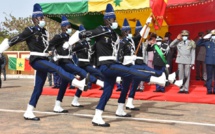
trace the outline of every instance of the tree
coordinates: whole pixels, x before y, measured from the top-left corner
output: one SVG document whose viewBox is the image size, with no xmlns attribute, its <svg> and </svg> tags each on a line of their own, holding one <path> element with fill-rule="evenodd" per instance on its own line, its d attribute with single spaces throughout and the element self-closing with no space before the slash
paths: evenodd
<svg viewBox="0 0 215 134">
<path fill-rule="evenodd" d="M 31 17 L 22 18 L 22 17 L 17 18 L 10 14 L 10 15 L 7 16 L 9 17 L 5 17 L 5 22 L 2 23 L 2 25 L 4 28 L 4 30 L 9 37 L 9 38 L 14 36 L 22 32 L 25 28 L 25 27 L 32 26 L 34 25 Z M 45 16 L 46 26 L 47 31 L 48 29 L 49 35 L 49 39 L 53 38 L 53 37 L 55 34 L 60 32 L 60 27 L 59 23 L 50 19 L 46 17 Z M 26 44 L 26 42 L 21 42 L 11 47 L 7 50 L 14 51 L 27 51 L 29 50 Z M 3 38 L 8 37 L 6 36 L 2 36 L 1 33 L 3 31 L 0 31 L 0 42 L 2 37 Z"/>
<path fill-rule="evenodd" d="M 1 43 L 4 39 L 9 37 L 9 35 L 7 31 L 5 30 L 0 29 L 0 41 Z"/>
</svg>

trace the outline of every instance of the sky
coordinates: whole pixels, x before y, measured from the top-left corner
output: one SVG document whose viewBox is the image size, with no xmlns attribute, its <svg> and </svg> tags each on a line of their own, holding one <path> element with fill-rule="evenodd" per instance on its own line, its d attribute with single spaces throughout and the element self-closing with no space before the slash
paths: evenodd
<svg viewBox="0 0 215 134">
<path fill-rule="evenodd" d="M 27 17 L 31 15 L 32 15 L 33 9 L 33 5 L 36 3 L 47 3 L 58 2 L 75 1 L 81 1 L 79 0 L 4 0 L 4 2 L 1 2 L 0 7 L 0 23 L 4 21 L 5 21 L 5 17 L 10 14 L 18 18 L 19 17 Z"/>
</svg>

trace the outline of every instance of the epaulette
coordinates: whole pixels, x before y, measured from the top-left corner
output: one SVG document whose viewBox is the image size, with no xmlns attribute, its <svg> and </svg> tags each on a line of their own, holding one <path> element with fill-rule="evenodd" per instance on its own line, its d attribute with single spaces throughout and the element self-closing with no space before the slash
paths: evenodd
<svg viewBox="0 0 215 134">
<path fill-rule="evenodd" d="M 127 43 L 129 40 L 126 38 L 124 38 L 122 39 L 123 43 Z"/>
<path fill-rule="evenodd" d="M 196 45 L 194 41 L 192 40 L 190 40 L 190 41 L 192 48 L 196 48 Z"/>
<path fill-rule="evenodd" d="M 61 37 L 59 38 L 63 38 L 61 34 L 57 34 Z"/>
<path fill-rule="evenodd" d="M 99 25 L 101 26 L 99 27 L 101 27 L 104 32 L 106 28 L 106 26 Z"/>
<path fill-rule="evenodd" d="M 100 25 L 100 26 L 102 29 L 102 31 L 109 31 L 109 29 L 105 26 Z"/>
<path fill-rule="evenodd" d="M 64 38 L 68 36 L 68 35 L 64 33 L 60 33 L 62 34 L 59 34 L 60 38 Z"/>
<path fill-rule="evenodd" d="M 30 27 L 26 27 L 33 33 L 33 28 L 35 27 L 32 26 L 28 26 Z"/>
<path fill-rule="evenodd" d="M 126 41 L 124 40 L 120 40 L 120 43 L 125 44 L 126 44 Z"/>
</svg>

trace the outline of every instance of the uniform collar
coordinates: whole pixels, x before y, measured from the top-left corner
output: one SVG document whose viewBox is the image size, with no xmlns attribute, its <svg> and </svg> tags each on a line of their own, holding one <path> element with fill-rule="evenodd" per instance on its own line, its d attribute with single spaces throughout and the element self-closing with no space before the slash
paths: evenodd
<svg viewBox="0 0 215 134">
<path fill-rule="evenodd" d="M 34 26 L 34 29 L 38 31 L 41 31 L 43 29 L 38 26 Z"/>
<path fill-rule="evenodd" d="M 61 35 L 66 37 L 70 37 L 69 36 L 67 33 L 62 32 Z"/>
</svg>

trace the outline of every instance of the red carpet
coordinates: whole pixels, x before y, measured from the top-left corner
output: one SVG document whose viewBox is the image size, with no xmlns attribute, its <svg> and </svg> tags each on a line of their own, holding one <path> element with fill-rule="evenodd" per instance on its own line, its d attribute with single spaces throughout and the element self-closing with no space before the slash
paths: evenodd
<svg viewBox="0 0 215 134">
<path fill-rule="evenodd" d="M 206 88 L 202 85 L 204 84 L 203 81 L 196 81 L 192 80 L 190 84 L 190 93 L 188 94 L 178 94 L 179 88 L 173 85 L 166 87 L 166 92 L 164 93 L 157 93 L 153 92 L 155 89 L 155 85 L 145 85 L 145 89 L 144 92 L 136 92 L 135 99 L 140 100 L 149 100 L 164 101 L 183 102 L 202 103 L 215 104 L 215 94 L 211 95 L 206 95 Z M 98 98 L 101 96 L 102 92 L 103 91 L 98 89 L 101 87 L 94 86 L 94 87 L 86 92 L 83 92 L 82 95 L 84 97 L 94 97 Z M 45 87 L 42 94 L 45 95 L 54 95 L 56 96 L 58 92 L 58 89 L 53 89 L 50 87 Z M 76 90 L 72 89 L 74 90 L 67 89 L 65 96 L 74 96 Z M 115 87 L 112 94 L 111 98 L 115 98 L 118 99 L 120 94 L 120 92 L 116 92 L 116 87 Z"/>
</svg>

